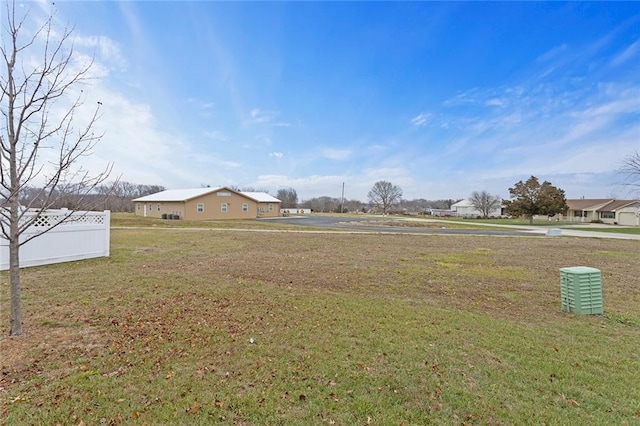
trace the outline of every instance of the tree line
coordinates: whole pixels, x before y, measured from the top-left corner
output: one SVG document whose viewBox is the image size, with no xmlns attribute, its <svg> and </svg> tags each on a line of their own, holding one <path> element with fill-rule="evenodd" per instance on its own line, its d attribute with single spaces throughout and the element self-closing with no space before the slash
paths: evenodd
<svg viewBox="0 0 640 426">
<path fill-rule="evenodd" d="M 45 191 L 40 187 L 32 186 L 24 187 L 20 195 L 20 201 L 21 205 L 37 209 L 41 208 L 79 210 L 83 209 L 94 210 L 108 210 L 116 212 L 134 212 L 134 204 L 131 200 L 165 190 L 166 188 L 160 185 L 154 185 L 138 184 L 125 181 L 115 181 L 96 186 L 90 193 L 86 193 L 73 186 L 67 186 L 63 188 L 56 188 L 53 192 L 54 197 L 45 197 Z"/>
</svg>

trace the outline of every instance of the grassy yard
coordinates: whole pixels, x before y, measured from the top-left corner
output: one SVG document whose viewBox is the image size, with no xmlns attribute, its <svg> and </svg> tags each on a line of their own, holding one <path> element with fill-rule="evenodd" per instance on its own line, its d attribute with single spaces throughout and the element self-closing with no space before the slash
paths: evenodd
<svg viewBox="0 0 640 426">
<path fill-rule="evenodd" d="M 601 232 L 616 233 L 625 234 L 640 235 L 640 228 L 627 228 L 612 226 L 606 226 L 599 227 L 601 226 L 595 227 L 573 227 L 570 229 L 589 231 Z"/>
<path fill-rule="evenodd" d="M 131 213 L 111 213 L 111 228 L 127 227 L 173 228 L 196 229 L 206 228 L 211 229 L 231 229 L 254 230 L 310 230 L 315 228 L 306 227 L 298 225 L 288 225 L 280 223 L 276 220 L 265 221 L 240 219 L 236 220 L 232 219 L 204 221 L 174 220 L 169 220 L 156 218 L 137 216 Z"/>
<path fill-rule="evenodd" d="M 111 257 L 23 270 L 25 337 L 0 339 L 0 424 L 190 424 L 289 425 L 558 424 L 640 424 L 640 283 L 640 249 L 637 241 L 612 241 L 600 239 L 390 235 L 325 233 L 271 233 L 202 229 L 166 229 L 160 227 L 113 229 Z M 589 265 L 603 270 L 605 316 L 576 316 L 560 312 L 559 267 Z M 0 292 L 3 336 L 8 332 L 8 289 L 5 283 Z"/>
<path fill-rule="evenodd" d="M 441 220 L 445 221 L 464 222 L 471 224 L 488 224 L 503 225 L 526 226 L 530 226 L 529 219 L 509 218 L 489 218 L 485 219 L 477 218 L 447 217 L 433 217 L 433 219 Z M 543 226 L 556 227 L 561 226 L 576 225 L 576 222 L 563 221 L 533 220 L 533 226 Z"/>
</svg>

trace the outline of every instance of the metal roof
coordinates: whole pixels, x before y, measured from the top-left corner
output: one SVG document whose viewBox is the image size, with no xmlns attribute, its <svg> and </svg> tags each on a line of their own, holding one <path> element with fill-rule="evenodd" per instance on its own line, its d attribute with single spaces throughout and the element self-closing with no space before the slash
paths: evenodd
<svg viewBox="0 0 640 426">
<path fill-rule="evenodd" d="M 247 192 L 235 191 L 227 187 L 218 187 L 214 188 L 208 187 L 202 188 L 167 190 L 134 199 L 133 202 L 178 202 L 185 201 L 222 190 L 232 192 L 246 197 L 258 202 L 265 202 L 278 203 L 282 201 L 264 192 Z"/>
<path fill-rule="evenodd" d="M 212 187 L 203 187 L 205 188 L 182 189 L 167 190 L 141 197 L 133 200 L 135 202 L 161 202 L 184 201 L 221 190 L 222 189 L 229 189 L 224 187 L 210 188 Z"/>
<path fill-rule="evenodd" d="M 278 203 L 282 201 L 278 199 L 277 198 L 272 196 L 267 193 L 261 192 L 240 192 L 240 194 L 244 195 L 258 202 L 265 202 Z"/>
<path fill-rule="evenodd" d="M 471 201 L 466 199 L 464 199 L 460 201 L 451 205 L 451 208 L 456 207 L 473 207 L 473 205 Z"/>
</svg>

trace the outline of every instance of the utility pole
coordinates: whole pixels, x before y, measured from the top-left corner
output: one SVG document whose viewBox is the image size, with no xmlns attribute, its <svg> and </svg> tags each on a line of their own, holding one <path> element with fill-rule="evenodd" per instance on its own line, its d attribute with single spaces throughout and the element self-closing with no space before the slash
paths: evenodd
<svg viewBox="0 0 640 426">
<path fill-rule="evenodd" d="M 342 185 L 342 189 L 341 204 L 341 213 L 344 213 L 344 187 L 345 183 L 343 181 Z"/>
</svg>

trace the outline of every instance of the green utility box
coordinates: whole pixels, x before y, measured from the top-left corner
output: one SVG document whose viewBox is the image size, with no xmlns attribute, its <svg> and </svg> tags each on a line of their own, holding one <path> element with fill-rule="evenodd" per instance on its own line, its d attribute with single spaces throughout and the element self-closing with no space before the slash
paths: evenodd
<svg viewBox="0 0 640 426">
<path fill-rule="evenodd" d="M 603 307 L 602 284 L 601 272 L 599 269 L 583 266 L 560 268 L 561 302 L 563 311 L 578 314 L 603 314 Z"/>
</svg>

